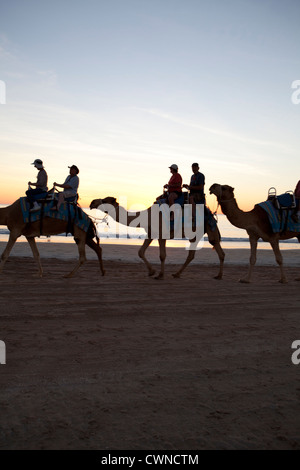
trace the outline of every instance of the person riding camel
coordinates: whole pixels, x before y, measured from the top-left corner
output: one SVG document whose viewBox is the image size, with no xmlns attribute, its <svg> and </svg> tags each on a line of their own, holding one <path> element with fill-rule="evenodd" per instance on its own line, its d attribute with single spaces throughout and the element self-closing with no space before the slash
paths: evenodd
<svg viewBox="0 0 300 470">
<path fill-rule="evenodd" d="M 187 188 L 190 192 L 189 197 L 189 203 L 192 204 L 192 211 L 193 217 L 195 217 L 196 209 L 196 204 L 205 204 L 205 196 L 204 192 L 205 178 L 204 174 L 199 171 L 199 163 L 193 163 L 192 166 L 193 175 L 192 175 L 190 180 L 190 184 L 183 184 L 183 188 Z"/>
<path fill-rule="evenodd" d="M 70 173 L 65 180 L 66 181 L 62 184 L 61 184 L 54 182 L 53 186 L 55 187 L 59 187 L 64 189 L 64 191 L 60 192 L 59 191 L 57 207 L 52 208 L 55 210 L 59 210 L 60 207 L 63 202 L 68 198 L 72 198 L 72 197 L 76 198 L 79 184 L 79 179 L 77 175 L 78 175 L 79 171 L 78 167 L 75 165 L 71 165 L 73 166 L 67 167 L 70 169 Z"/>
<path fill-rule="evenodd" d="M 39 159 L 35 159 L 32 165 L 39 170 L 38 172 L 37 179 L 36 183 L 28 182 L 28 186 L 35 186 L 35 189 L 29 189 L 26 191 L 26 195 L 32 207 L 31 207 L 30 211 L 32 212 L 40 210 L 41 206 L 37 202 L 35 197 L 43 193 L 47 193 L 48 189 L 47 185 L 48 177 L 43 165 L 43 161 Z"/>
<path fill-rule="evenodd" d="M 180 174 L 178 172 L 178 167 L 176 164 L 172 164 L 169 168 L 172 175 L 168 183 L 164 185 L 164 188 L 168 190 L 168 200 L 169 206 L 172 206 L 177 198 L 182 195 L 182 178 Z"/>
</svg>

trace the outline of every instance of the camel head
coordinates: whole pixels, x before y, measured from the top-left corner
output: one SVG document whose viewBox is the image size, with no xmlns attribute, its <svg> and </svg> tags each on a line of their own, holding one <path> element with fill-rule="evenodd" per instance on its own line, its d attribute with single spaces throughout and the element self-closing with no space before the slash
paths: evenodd
<svg viewBox="0 0 300 470">
<path fill-rule="evenodd" d="M 90 204 L 90 209 L 96 209 L 98 208 L 104 211 L 105 206 L 111 206 L 115 207 L 115 208 L 119 206 L 118 202 L 117 202 L 116 198 L 112 197 L 107 197 L 103 199 L 94 199 Z"/>
<path fill-rule="evenodd" d="M 209 189 L 210 194 L 215 194 L 217 198 L 218 202 L 220 202 L 223 200 L 229 200 L 233 198 L 234 198 L 234 188 L 228 185 L 222 185 L 214 183 Z"/>
</svg>

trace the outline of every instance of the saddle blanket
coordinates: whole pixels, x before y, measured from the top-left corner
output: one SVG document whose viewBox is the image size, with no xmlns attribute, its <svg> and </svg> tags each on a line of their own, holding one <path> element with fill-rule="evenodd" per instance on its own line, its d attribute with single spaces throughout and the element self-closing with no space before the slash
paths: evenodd
<svg viewBox="0 0 300 470">
<path fill-rule="evenodd" d="M 272 229 L 274 233 L 280 233 L 284 231 L 300 232 L 300 222 L 296 223 L 296 222 L 292 220 L 291 216 L 294 212 L 294 210 L 280 210 L 276 209 L 271 201 L 267 201 L 256 204 L 261 207 L 267 212 Z"/>
<path fill-rule="evenodd" d="M 28 223 L 37 221 L 41 219 L 41 213 L 43 218 L 48 217 L 73 223 L 81 229 L 87 233 L 91 220 L 85 212 L 81 208 L 77 207 L 76 208 L 71 204 L 64 202 L 60 207 L 59 211 L 53 210 L 54 201 L 46 202 L 41 210 L 33 212 L 30 212 L 30 205 L 28 202 L 26 197 L 20 197 L 20 203 L 24 222 Z"/>
</svg>

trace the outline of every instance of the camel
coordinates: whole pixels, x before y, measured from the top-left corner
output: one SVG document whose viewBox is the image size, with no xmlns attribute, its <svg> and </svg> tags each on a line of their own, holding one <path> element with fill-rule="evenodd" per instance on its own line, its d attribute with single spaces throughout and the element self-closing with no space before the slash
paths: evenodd
<svg viewBox="0 0 300 470">
<path fill-rule="evenodd" d="M 120 206 L 115 197 L 105 197 L 107 198 L 93 200 L 90 205 L 90 209 L 95 209 L 101 206 L 109 205 L 115 208 L 112 215 L 117 222 L 124 223 L 125 220 L 128 227 L 135 219 L 143 220 L 149 222 L 147 223 L 139 225 L 145 230 L 148 237 L 144 241 L 138 252 L 139 257 L 143 260 L 148 270 L 149 276 L 153 276 L 155 271 L 145 256 L 145 252 L 150 245 L 153 239 L 149 237 L 150 229 L 150 216 L 151 206 L 145 211 L 130 213 Z M 215 279 L 221 280 L 223 275 L 223 266 L 225 255 L 220 244 L 220 234 L 217 227 L 214 231 L 210 228 L 208 223 L 205 223 L 205 232 L 208 236 L 209 242 L 217 252 L 220 262 L 219 271 Z M 164 273 L 166 254 L 166 239 L 159 237 L 158 240 L 159 243 L 160 271 L 158 275 L 153 278 L 157 279 L 164 279 Z M 177 272 L 173 274 L 173 278 L 179 278 L 181 274 L 188 265 L 194 258 L 196 249 L 191 249 L 191 244 L 186 261 L 183 265 Z M 170 230 L 170 239 L 174 238 L 174 230 Z M 162 219 L 159 220 L 160 233 L 161 233 Z"/>
<path fill-rule="evenodd" d="M 12 249 L 16 241 L 21 235 L 25 236 L 31 248 L 34 257 L 38 265 L 38 275 L 42 278 L 43 272 L 39 252 L 36 245 L 35 237 L 41 235 L 40 228 L 40 221 L 24 223 L 20 201 L 19 199 L 11 205 L 4 208 L 0 208 L 0 225 L 6 225 L 10 231 L 9 240 L 2 254 L 0 264 L 0 273 L 1 273 Z M 71 272 L 64 277 L 72 277 L 83 263 L 86 261 L 85 250 L 85 245 L 87 245 L 96 252 L 99 262 L 102 275 L 105 274 L 102 261 L 102 249 L 99 244 L 99 238 L 97 244 L 93 239 L 95 235 L 95 228 L 92 220 L 89 229 L 87 233 L 74 224 L 74 239 L 77 243 L 79 254 L 79 261 Z M 66 232 L 67 226 L 67 221 L 60 220 L 49 217 L 43 217 L 43 235 L 49 236 Z"/>
<path fill-rule="evenodd" d="M 280 233 L 273 233 L 267 213 L 263 208 L 257 205 L 249 212 L 243 212 L 238 206 L 234 194 L 234 188 L 227 185 L 214 184 L 209 189 L 210 193 L 215 195 L 223 213 L 227 216 L 228 220 L 235 226 L 246 230 L 249 236 L 250 246 L 251 250 L 249 270 L 245 278 L 240 279 L 240 282 L 249 283 L 251 279 L 253 268 L 256 262 L 257 243 L 259 238 L 271 244 L 275 257 L 280 269 L 281 276 L 279 282 L 286 283 L 287 279 L 284 272 L 282 256 L 279 247 L 279 240 L 284 240 L 297 237 L 300 242 L 300 233 L 287 231 Z M 300 278 L 296 278 L 299 282 Z"/>
</svg>

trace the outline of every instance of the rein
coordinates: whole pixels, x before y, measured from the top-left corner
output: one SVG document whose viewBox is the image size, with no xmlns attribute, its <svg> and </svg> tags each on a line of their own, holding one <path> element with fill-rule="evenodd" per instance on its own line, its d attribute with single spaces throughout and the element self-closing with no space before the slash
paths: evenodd
<svg viewBox="0 0 300 470">
<path fill-rule="evenodd" d="M 218 196 L 217 199 L 217 203 L 218 201 L 217 207 L 214 213 L 214 215 L 216 215 L 219 207 L 222 204 L 220 203 L 229 202 L 235 200 L 235 197 L 233 197 L 229 199 L 223 199 L 222 201 L 221 197 L 222 199 L 222 190 L 221 188 L 221 193 L 218 199 Z"/>
<path fill-rule="evenodd" d="M 223 199 L 222 201 L 221 197 L 222 199 L 222 187 L 221 189 L 221 193 L 218 200 L 218 208 L 220 204 L 220 203 L 225 202 L 229 202 L 236 199 L 234 198 L 236 197 L 233 197 L 229 199 Z"/>
</svg>

